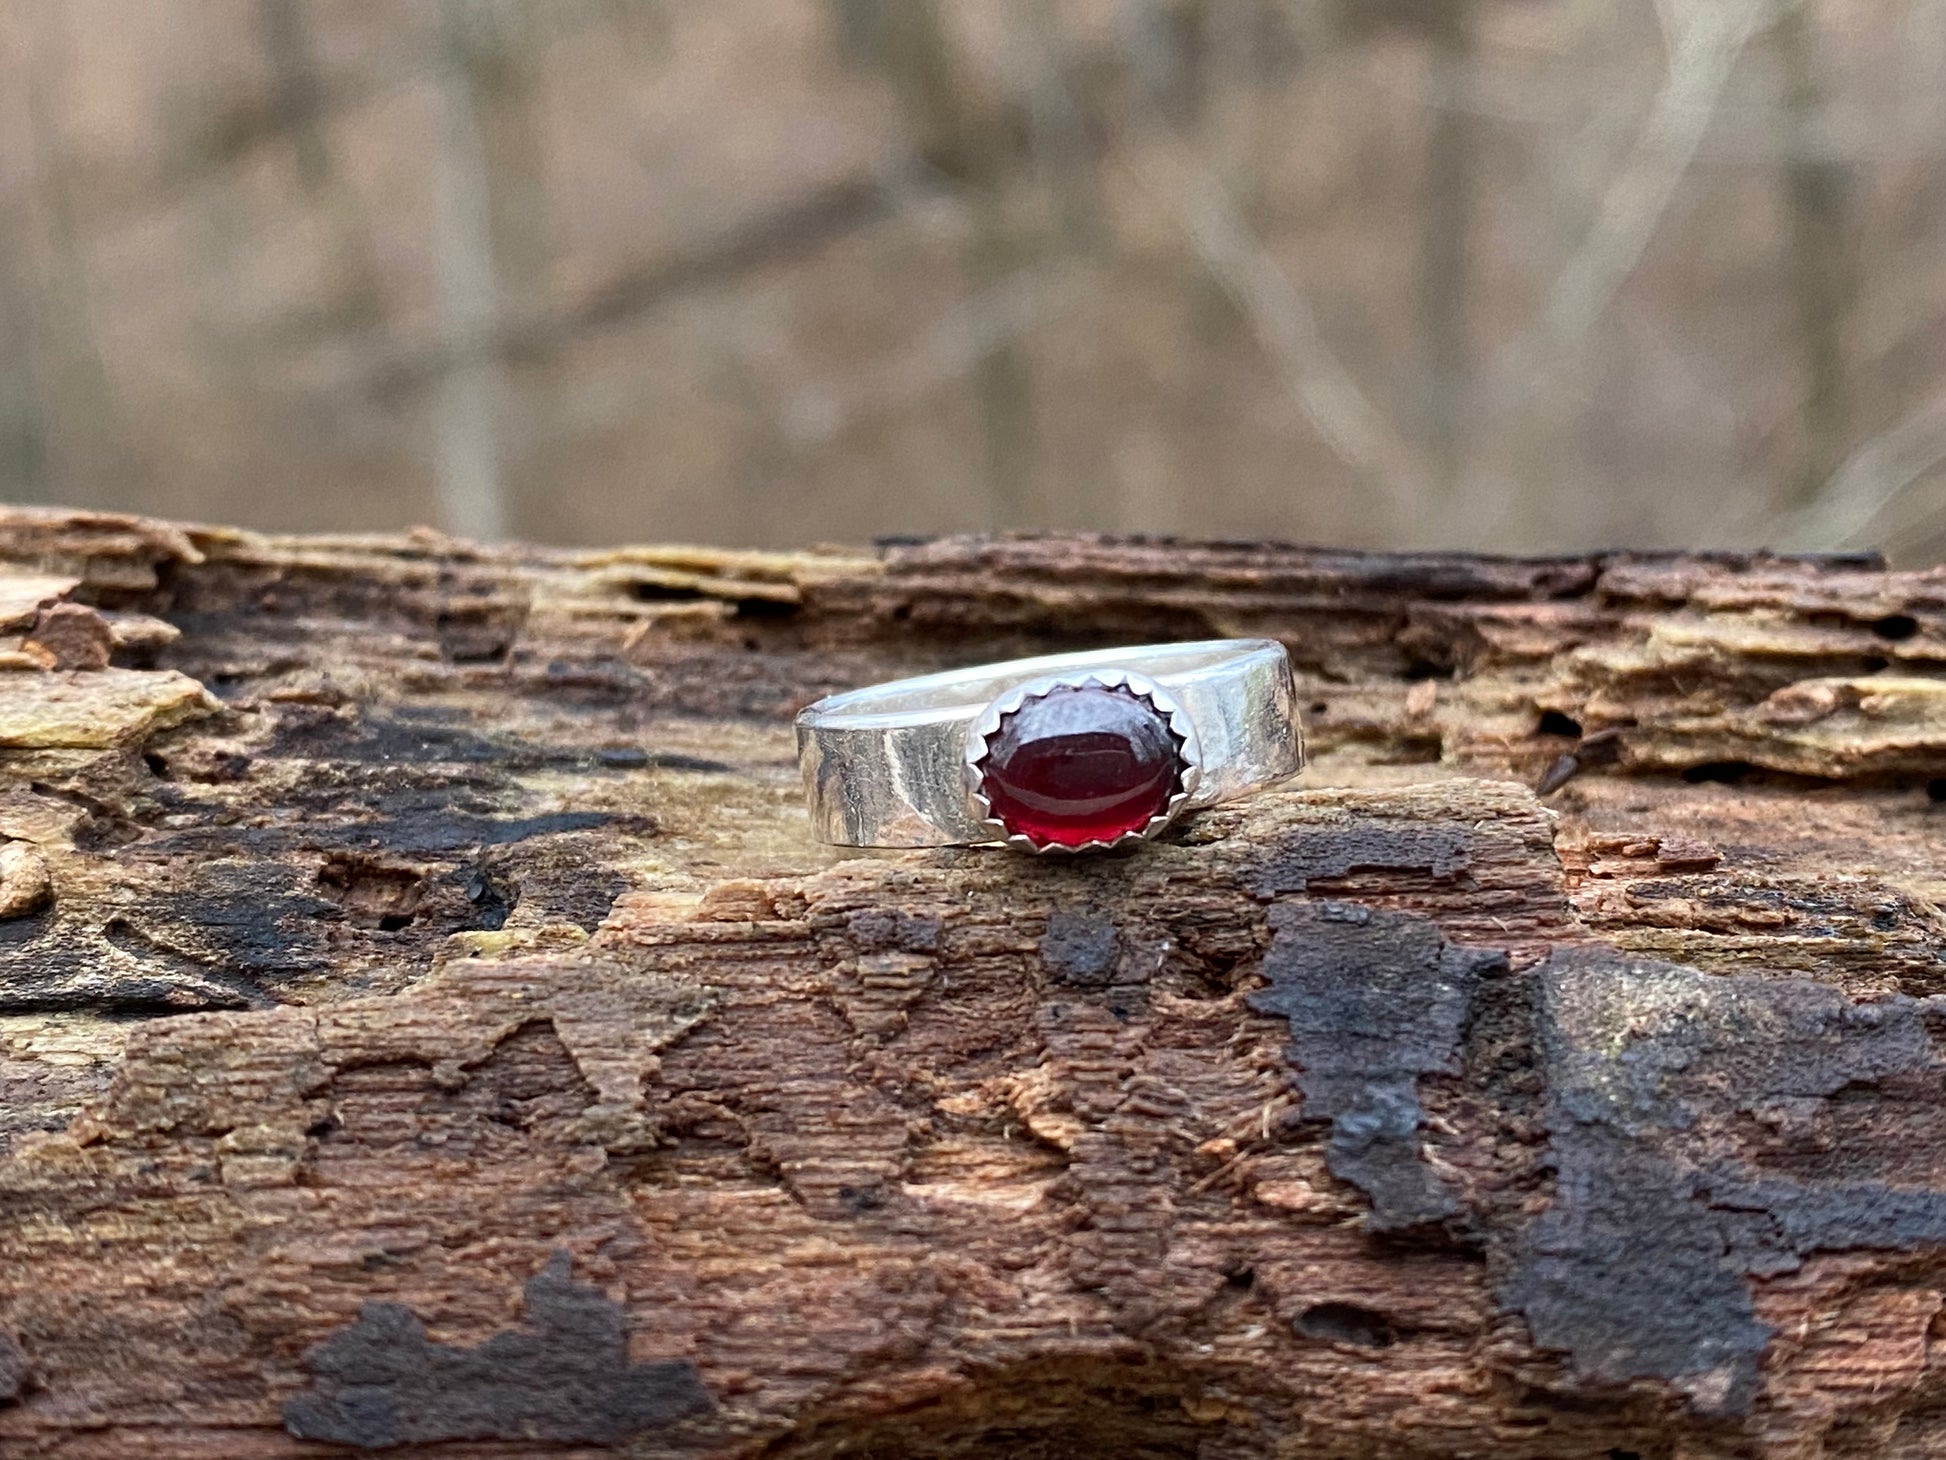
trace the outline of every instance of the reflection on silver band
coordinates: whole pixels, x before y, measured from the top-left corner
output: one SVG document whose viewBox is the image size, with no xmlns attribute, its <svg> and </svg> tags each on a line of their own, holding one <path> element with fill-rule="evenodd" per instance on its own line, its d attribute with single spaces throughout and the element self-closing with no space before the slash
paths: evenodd
<svg viewBox="0 0 1946 1460">
<path fill-rule="evenodd" d="M 1141 646 L 1016 660 L 887 683 L 825 698 L 801 712 L 796 721 L 797 741 L 814 831 L 823 842 L 860 847 L 912 847 L 975 844 L 999 839 L 968 791 L 964 760 L 968 731 L 991 704 L 1026 682 L 1120 671 L 1147 677 L 1166 691 L 1193 724 L 1200 747 L 1200 774 L 1183 810 L 1224 803 L 1289 778 L 1303 767 L 1302 739 L 1288 657 L 1278 642 L 1258 639 Z"/>
</svg>

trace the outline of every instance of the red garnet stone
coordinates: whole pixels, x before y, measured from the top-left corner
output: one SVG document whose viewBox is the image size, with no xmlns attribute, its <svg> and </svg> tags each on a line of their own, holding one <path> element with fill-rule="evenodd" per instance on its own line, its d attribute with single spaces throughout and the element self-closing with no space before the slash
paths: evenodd
<svg viewBox="0 0 1946 1460">
<path fill-rule="evenodd" d="M 1055 687 L 1002 717 L 999 728 L 987 737 L 987 752 L 979 763 L 982 793 L 1005 830 L 1042 846 L 1076 847 L 1095 841 L 1111 843 L 1124 834 L 1143 830 L 1154 817 L 1163 813 L 1182 782 L 1181 740 L 1147 698 L 1127 689 L 1090 685 Z"/>
</svg>

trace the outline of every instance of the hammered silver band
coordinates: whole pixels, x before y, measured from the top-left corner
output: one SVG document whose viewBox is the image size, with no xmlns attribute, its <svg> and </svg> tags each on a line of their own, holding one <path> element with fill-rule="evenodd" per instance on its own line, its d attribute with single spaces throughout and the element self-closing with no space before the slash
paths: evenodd
<svg viewBox="0 0 1946 1460">
<path fill-rule="evenodd" d="M 969 776 L 969 738 L 1026 694 L 1054 685 L 1104 683 L 1137 686 L 1183 730 L 1189 756 L 1181 793 L 1146 836 L 1180 812 L 1226 802 L 1286 780 L 1303 766 L 1302 736 L 1288 656 L 1273 639 L 1239 639 L 1132 647 L 1028 658 L 890 682 L 823 698 L 796 718 L 797 745 L 814 833 L 824 842 L 843 846 L 893 848 L 979 844 L 1010 839 L 987 813 Z"/>
</svg>

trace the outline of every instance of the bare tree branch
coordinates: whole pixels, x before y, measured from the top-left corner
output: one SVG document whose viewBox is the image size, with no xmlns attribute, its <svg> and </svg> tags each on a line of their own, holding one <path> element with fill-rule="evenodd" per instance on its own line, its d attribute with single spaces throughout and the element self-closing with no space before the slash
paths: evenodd
<svg viewBox="0 0 1946 1460">
<path fill-rule="evenodd" d="M 1941 394 L 1855 451 L 1806 510 L 1783 519 L 1778 528 L 1780 541 L 1783 545 L 1827 548 L 1863 545 L 1884 516 L 1946 461 L 1946 394 Z"/>
<path fill-rule="evenodd" d="M 1607 309 L 1616 292 L 1635 269 L 1699 147 L 1734 64 L 1769 7 L 1770 0 L 1660 0 L 1656 7 L 1669 50 L 1665 79 L 1626 163 L 1605 193 L 1587 236 L 1556 280 L 1541 321 L 1540 333 L 1543 344 L 1557 348 L 1581 339 Z"/>
<path fill-rule="evenodd" d="M 1406 521 L 1426 500 L 1425 471 L 1412 451 L 1393 434 L 1385 418 L 1335 358 L 1321 332 L 1308 299 L 1264 249 L 1219 183 L 1200 168 L 1144 168 L 1137 174 L 1145 186 L 1176 213 L 1200 261 L 1250 323 L 1261 348 L 1281 372 L 1291 396 L 1316 433 L 1342 459 L 1365 475 L 1386 496 L 1398 521 Z"/>
<path fill-rule="evenodd" d="M 1788 218 L 1787 278 L 1795 303 L 1806 393 L 1800 407 L 1802 460 L 1786 490 L 1789 500 L 1811 503 L 1842 465 L 1850 435 L 1851 393 L 1845 346 L 1846 324 L 1854 299 L 1848 164 L 1819 154 L 1827 103 L 1815 53 L 1816 40 L 1805 0 L 1785 0 L 1773 37 L 1784 75 L 1780 125 L 1786 150 L 1781 185 Z"/>
<path fill-rule="evenodd" d="M 465 40 L 455 33 L 449 60 L 442 73 L 443 127 L 434 153 L 435 203 L 433 227 L 441 332 L 446 342 L 447 365 L 437 384 L 434 412 L 436 475 L 444 528 L 459 535 L 490 540 L 505 537 L 509 527 L 501 470 L 499 417 L 503 382 L 491 346 L 498 329 L 499 297 L 492 241 L 491 185 Z M 448 19 L 454 29 L 476 18 L 465 13 L 466 0 L 449 0 Z"/>
<path fill-rule="evenodd" d="M 1428 109 L 1419 258 L 1418 318 L 1425 354 L 1422 414 L 1424 441 L 1443 507 L 1453 508 L 1467 473 L 1473 383 L 1473 258 L 1478 164 L 1475 120 L 1454 103 L 1469 90 L 1475 65 L 1473 0 L 1446 0 L 1431 13 L 1426 30 L 1432 107 Z"/>
</svg>

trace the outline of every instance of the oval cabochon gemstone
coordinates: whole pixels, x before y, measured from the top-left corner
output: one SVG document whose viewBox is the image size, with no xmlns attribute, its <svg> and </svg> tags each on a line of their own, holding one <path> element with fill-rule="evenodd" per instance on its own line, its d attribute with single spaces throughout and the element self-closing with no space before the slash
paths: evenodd
<svg viewBox="0 0 1946 1460">
<path fill-rule="evenodd" d="M 1026 837 L 1038 846 L 1077 847 L 1093 841 L 1108 842 L 1141 829 L 1166 809 L 1182 778 L 1180 743 L 1164 716 L 1144 697 L 1126 689 L 1089 685 L 1056 687 L 1003 717 L 998 730 L 987 737 L 987 752 L 979 764 L 983 792 L 995 816 L 1011 834 Z"/>
</svg>

